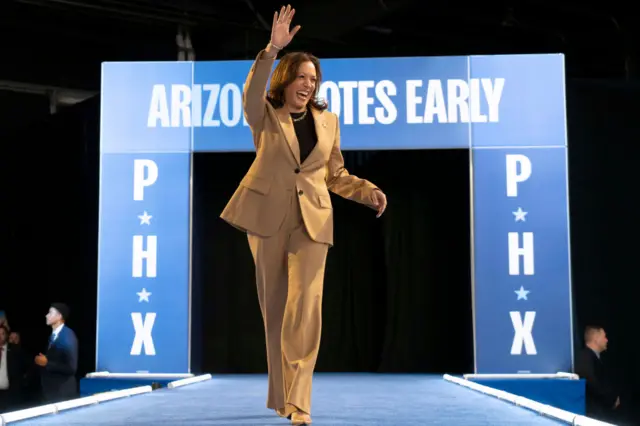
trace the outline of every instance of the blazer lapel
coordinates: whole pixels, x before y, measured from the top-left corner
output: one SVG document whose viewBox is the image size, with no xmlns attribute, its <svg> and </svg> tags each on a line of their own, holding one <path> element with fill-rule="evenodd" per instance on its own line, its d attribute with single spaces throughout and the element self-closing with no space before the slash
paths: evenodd
<svg viewBox="0 0 640 426">
<path fill-rule="evenodd" d="M 299 144 L 295 132 L 292 119 L 287 109 L 283 107 L 276 110 L 279 121 L 287 142 L 293 155 L 295 159 L 297 164 L 300 165 L 300 153 Z"/>
</svg>

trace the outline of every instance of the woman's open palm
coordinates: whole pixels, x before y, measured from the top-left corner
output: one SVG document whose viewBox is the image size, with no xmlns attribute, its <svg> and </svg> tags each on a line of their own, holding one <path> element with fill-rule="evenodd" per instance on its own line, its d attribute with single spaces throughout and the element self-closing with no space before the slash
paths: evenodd
<svg viewBox="0 0 640 426">
<path fill-rule="evenodd" d="M 271 43 L 277 47 L 283 48 L 289 44 L 294 36 L 300 30 L 300 25 L 298 25 L 291 30 L 290 29 L 290 25 L 296 9 L 292 9 L 290 5 L 286 7 L 282 7 L 278 14 L 277 10 L 274 14 L 271 37 Z"/>
</svg>

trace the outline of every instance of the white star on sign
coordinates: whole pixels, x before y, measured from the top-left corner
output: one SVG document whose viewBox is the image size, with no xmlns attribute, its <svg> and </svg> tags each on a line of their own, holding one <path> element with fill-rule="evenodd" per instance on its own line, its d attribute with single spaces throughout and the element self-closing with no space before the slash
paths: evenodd
<svg viewBox="0 0 640 426">
<path fill-rule="evenodd" d="M 143 215 L 139 215 L 138 218 L 141 220 L 140 225 L 141 225 L 145 224 L 150 225 L 150 220 L 152 217 L 153 216 L 149 215 L 148 214 L 145 210 Z"/>
<path fill-rule="evenodd" d="M 527 297 L 527 296 L 530 291 L 524 290 L 523 286 L 521 286 L 520 289 L 515 291 L 518 297 L 517 300 L 522 300 L 520 299 L 528 300 Z"/>
<path fill-rule="evenodd" d="M 514 214 L 516 223 L 517 222 L 520 221 L 525 221 L 525 217 L 527 214 L 527 212 L 524 212 L 520 206 L 517 211 L 511 213 L 513 213 Z"/>
<path fill-rule="evenodd" d="M 142 292 L 138 292 L 137 294 L 139 297 L 139 302 L 140 302 L 144 301 L 149 302 L 149 297 L 152 293 L 151 292 L 147 292 L 146 288 L 143 288 Z"/>
</svg>

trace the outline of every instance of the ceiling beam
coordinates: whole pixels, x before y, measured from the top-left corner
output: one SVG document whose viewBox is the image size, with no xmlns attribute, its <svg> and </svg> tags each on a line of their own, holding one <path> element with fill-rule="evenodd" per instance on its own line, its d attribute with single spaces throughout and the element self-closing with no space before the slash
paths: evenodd
<svg viewBox="0 0 640 426">
<path fill-rule="evenodd" d="M 4 80 L 0 80 L 0 91 L 10 91 L 16 93 L 39 95 L 49 97 L 55 104 L 62 105 L 72 105 L 86 100 L 98 94 L 98 91 L 90 91 L 73 89 L 44 85 Z"/>
</svg>

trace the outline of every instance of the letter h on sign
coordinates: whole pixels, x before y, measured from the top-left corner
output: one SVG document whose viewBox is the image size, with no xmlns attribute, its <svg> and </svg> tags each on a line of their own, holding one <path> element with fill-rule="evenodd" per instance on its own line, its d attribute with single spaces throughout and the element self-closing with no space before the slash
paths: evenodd
<svg viewBox="0 0 640 426">
<path fill-rule="evenodd" d="M 522 245 L 520 245 L 520 232 L 508 232 L 508 241 L 509 275 L 514 276 L 520 275 L 520 255 L 524 262 L 523 269 L 524 275 L 534 275 L 534 232 L 522 232 Z M 532 333 L 536 314 L 536 311 L 526 311 L 523 320 L 520 311 L 510 311 L 510 317 L 514 331 L 514 335 L 511 350 L 511 355 L 521 355 L 523 346 L 527 355 L 535 355 L 537 352 Z M 508 197 L 517 197 L 520 183 L 527 181 L 530 177 L 532 172 L 532 165 L 530 159 L 524 155 L 506 155 L 506 191 Z"/>
<path fill-rule="evenodd" d="M 146 270 L 144 276 L 148 278 L 155 278 L 157 273 L 157 235 L 150 235 L 146 236 L 146 251 L 144 247 L 144 235 L 134 235 L 132 251 L 132 277 L 137 278 L 143 277 L 143 262 L 146 258 Z M 156 355 L 152 334 L 153 328 L 157 314 L 152 312 L 146 314 L 143 322 L 141 312 L 131 312 L 131 318 L 135 334 L 133 343 L 130 351 L 131 355 L 140 355 L 144 346 L 145 355 Z M 134 160 L 133 191 L 134 201 L 144 201 L 145 188 L 152 186 L 158 179 L 158 166 L 154 161 L 146 159 L 144 160 Z"/>
</svg>

